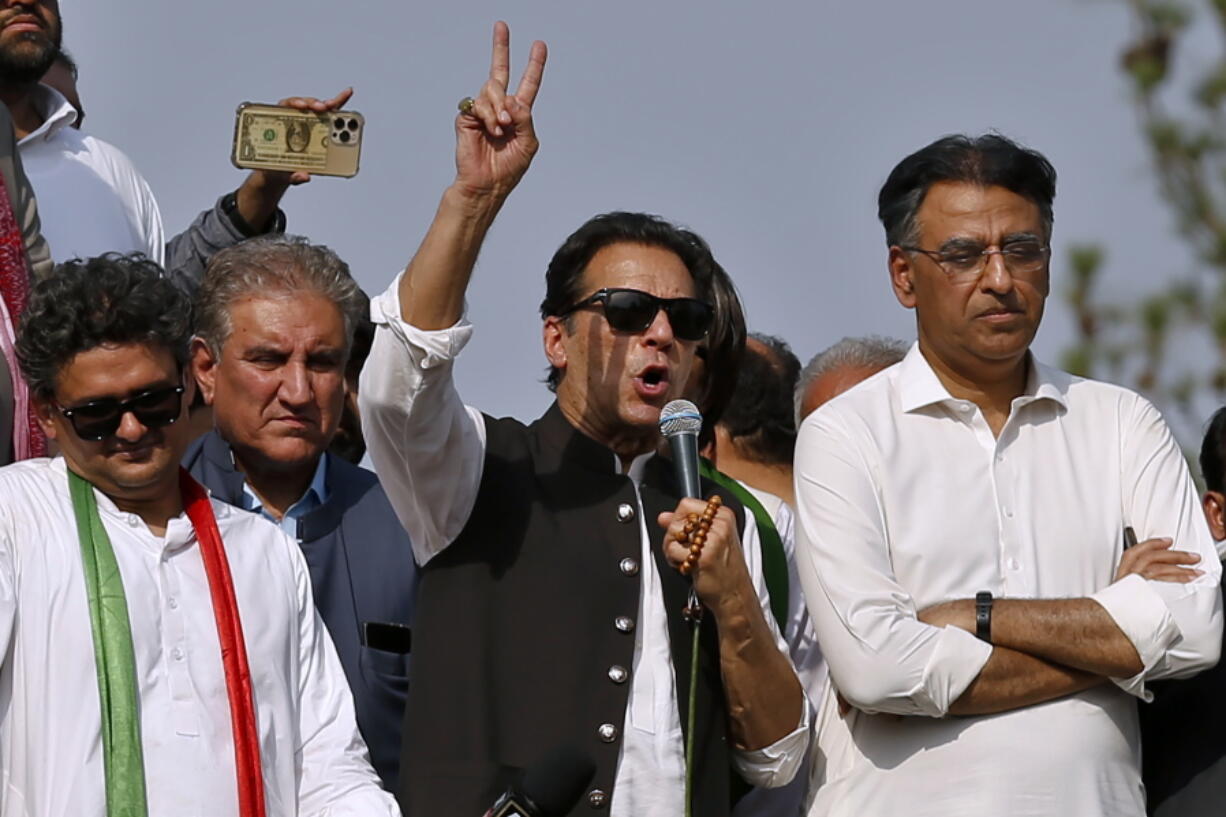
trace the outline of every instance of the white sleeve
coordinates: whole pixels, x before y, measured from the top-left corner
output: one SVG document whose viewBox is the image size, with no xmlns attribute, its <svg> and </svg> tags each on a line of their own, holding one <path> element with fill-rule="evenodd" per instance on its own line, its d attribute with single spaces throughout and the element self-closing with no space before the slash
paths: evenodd
<svg viewBox="0 0 1226 817">
<path fill-rule="evenodd" d="M 352 695 L 333 643 L 315 607 L 305 560 L 294 558 L 299 622 L 299 657 L 298 744 L 295 748 L 300 772 L 298 787 L 298 814 L 303 817 L 398 817 L 401 813 L 392 795 L 385 791 L 370 762 L 367 748 L 358 730 Z M 286 546 L 297 552 L 297 544 L 287 540 Z"/>
<path fill-rule="evenodd" d="M 141 239 L 146 255 L 160 266 L 165 266 L 165 235 L 159 207 L 147 181 L 138 174 L 134 180 L 138 194 L 137 206 L 139 210 L 136 214 L 141 232 Z"/>
<path fill-rule="evenodd" d="M 485 447 L 485 422 L 480 412 L 461 403 L 452 375 L 455 358 L 471 338 L 472 326 L 462 319 L 452 328 L 436 331 L 419 330 L 400 318 L 397 277 L 388 289 L 372 301 L 371 316 L 376 326 L 375 340 L 360 377 L 359 400 L 363 431 L 375 469 L 397 516 L 409 535 L 417 562 L 423 565 L 450 544 L 462 532 L 475 503 L 483 471 Z"/>
<path fill-rule="evenodd" d="M 868 462 L 846 433 L 818 412 L 804 422 L 798 437 L 794 469 L 797 503 L 797 567 L 815 630 L 836 689 L 850 702 L 863 711 L 942 717 L 976 677 L 991 655 L 992 647 L 966 631 L 953 627 L 937 628 L 918 621 L 916 603 L 894 576 L 883 514 Z"/>
<path fill-rule="evenodd" d="M 14 529 L 7 509 L 0 505 L 0 666 L 8 651 L 17 609 L 17 597 L 15 555 L 12 534 Z"/>
<path fill-rule="evenodd" d="M 1134 573 L 1090 596 L 1103 606 L 1132 643 L 1145 668 L 1132 678 L 1111 679 L 1124 690 L 1148 701 L 1152 697 L 1145 688 L 1145 681 L 1171 677 L 1184 677 L 1212 666 L 1218 661 L 1222 637 L 1221 566 L 1184 456 L 1158 411 L 1147 400 L 1132 394 L 1134 402 L 1124 407 L 1121 439 L 1124 523 L 1133 527 L 1139 541 L 1159 537 L 1172 537 L 1174 549 L 1198 553 L 1202 559 L 1194 566 L 1204 573 L 1188 584 L 1144 579 Z"/>
<path fill-rule="evenodd" d="M 811 706 L 804 688 L 800 722 L 794 730 L 767 747 L 755 750 L 731 749 L 734 768 L 747 783 L 764 788 L 777 788 L 788 784 L 796 775 L 806 756 L 811 736 Z M 746 528 L 742 537 L 742 547 L 746 555 L 746 563 L 765 619 L 778 649 L 783 655 L 788 656 L 787 645 L 779 631 L 770 608 L 770 601 L 761 567 L 761 544 L 754 515 L 745 509 Z"/>
<path fill-rule="evenodd" d="M 786 502 L 780 501 L 774 519 L 787 559 L 788 577 L 788 588 L 787 623 L 784 635 L 789 654 L 814 707 L 819 705 L 826 682 L 826 676 L 822 664 L 822 654 L 808 613 L 796 563 L 795 550 L 796 527 L 794 513 Z"/>
</svg>

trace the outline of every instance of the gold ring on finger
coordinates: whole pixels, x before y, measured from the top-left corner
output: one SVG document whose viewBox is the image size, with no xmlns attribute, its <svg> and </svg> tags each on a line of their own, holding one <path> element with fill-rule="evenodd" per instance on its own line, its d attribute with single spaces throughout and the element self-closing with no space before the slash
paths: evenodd
<svg viewBox="0 0 1226 817">
<path fill-rule="evenodd" d="M 457 106 L 460 112 L 465 115 L 473 115 L 475 100 L 470 96 L 466 96 L 460 100 Z"/>
</svg>

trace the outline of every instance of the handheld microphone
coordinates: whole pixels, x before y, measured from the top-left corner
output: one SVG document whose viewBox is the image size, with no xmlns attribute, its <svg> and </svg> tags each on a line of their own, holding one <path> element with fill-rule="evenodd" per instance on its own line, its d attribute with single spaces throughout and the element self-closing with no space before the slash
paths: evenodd
<svg viewBox="0 0 1226 817">
<path fill-rule="evenodd" d="M 573 807 L 595 774 L 596 766 L 588 754 L 574 746 L 565 744 L 556 747 L 545 755 L 526 771 L 518 785 L 511 785 L 487 813 L 485 817 L 564 817 Z"/>
<path fill-rule="evenodd" d="M 698 437 L 702 427 L 702 417 L 694 403 L 687 400 L 674 400 L 665 405 L 661 413 L 659 424 L 661 432 L 669 441 L 675 473 L 678 485 L 685 497 L 702 498 L 699 479 Z"/>
</svg>

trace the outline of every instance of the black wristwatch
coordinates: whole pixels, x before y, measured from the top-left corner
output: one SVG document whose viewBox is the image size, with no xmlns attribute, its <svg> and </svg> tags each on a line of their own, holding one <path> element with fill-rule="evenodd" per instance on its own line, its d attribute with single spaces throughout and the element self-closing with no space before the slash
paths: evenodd
<svg viewBox="0 0 1226 817">
<path fill-rule="evenodd" d="M 991 619 L 993 596 L 989 591 L 981 591 L 975 596 L 976 630 L 975 635 L 980 639 L 991 644 Z"/>
</svg>

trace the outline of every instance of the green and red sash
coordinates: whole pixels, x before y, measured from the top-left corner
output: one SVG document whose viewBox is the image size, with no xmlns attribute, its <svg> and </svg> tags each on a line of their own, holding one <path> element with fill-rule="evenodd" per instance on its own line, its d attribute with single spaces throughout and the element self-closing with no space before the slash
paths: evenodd
<svg viewBox="0 0 1226 817">
<path fill-rule="evenodd" d="M 148 811 L 140 731 L 138 698 L 133 641 L 125 594 L 115 554 L 99 514 L 91 484 L 69 470 L 69 488 L 79 534 L 90 614 L 102 717 L 102 735 L 107 817 L 147 817 Z M 180 469 L 180 486 L 185 510 L 194 528 L 201 551 L 218 631 L 233 732 L 240 817 L 265 817 L 264 793 L 251 680 L 241 622 L 226 554 L 207 493 L 185 470 Z"/>
</svg>

